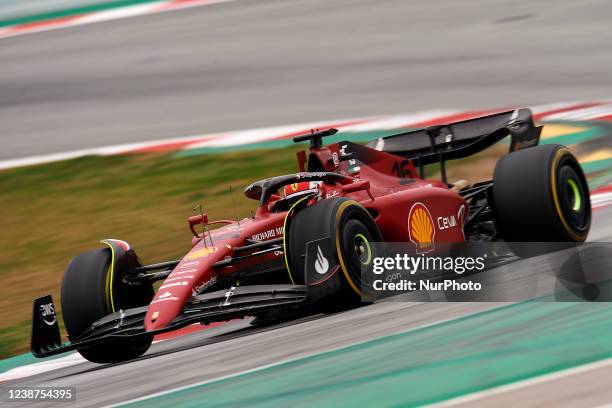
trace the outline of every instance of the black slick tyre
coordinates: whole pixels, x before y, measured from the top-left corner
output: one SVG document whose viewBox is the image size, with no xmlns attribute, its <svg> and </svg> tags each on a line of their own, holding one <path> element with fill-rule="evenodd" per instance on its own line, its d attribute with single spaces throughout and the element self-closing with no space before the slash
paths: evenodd
<svg viewBox="0 0 612 408">
<path fill-rule="evenodd" d="M 492 201 L 495 217 L 495 224 L 501 238 L 510 243 L 511 249 L 520 256 L 529 256 L 545 252 L 546 244 L 520 244 L 521 242 L 544 243 L 582 243 L 586 238 L 591 224 L 591 209 L 588 185 L 582 169 L 574 156 L 566 147 L 559 145 L 542 145 L 510 153 L 499 160 L 494 171 Z M 550 244 L 551 249 L 563 247 Z"/>
<path fill-rule="evenodd" d="M 64 274 L 61 287 L 61 303 L 64 322 L 70 340 L 74 341 L 86 331 L 92 323 L 101 318 L 118 310 L 145 305 L 153 298 L 153 288 L 149 286 L 131 287 L 121 283 L 121 271 L 114 271 L 114 282 L 110 282 L 112 255 L 110 248 L 103 248 L 89 251 L 78 255 L 70 262 Z M 111 363 L 123 361 L 138 357 L 146 352 L 152 341 L 152 336 L 139 338 L 114 340 L 77 350 L 87 360 L 98 363 Z"/>
<path fill-rule="evenodd" d="M 300 210 L 294 214 L 285 232 L 287 261 L 290 274 L 293 281 L 300 284 L 304 282 L 305 254 L 308 242 L 331 236 L 332 247 L 328 253 L 332 253 L 336 256 L 335 263 L 340 266 L 339 272 L 342 277 L 341 297 L 352 304 L 359 303 L 361 298 L 361 270 L 362 264 L 370 264 L 375 256 L 372 242 L 380 242 L 382 238 L 375 222 L 367 210 L 356 201 L 345 198 L 332 198 L 323 200 Z"/>
</svg>

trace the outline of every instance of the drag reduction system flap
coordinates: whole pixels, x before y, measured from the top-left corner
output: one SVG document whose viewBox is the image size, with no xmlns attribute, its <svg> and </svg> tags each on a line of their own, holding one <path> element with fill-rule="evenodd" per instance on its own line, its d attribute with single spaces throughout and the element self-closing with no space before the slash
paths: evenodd
<svg viewBox="0 0 612 408">
<path fill-rule="evenodd" d="M 477 118 L 447 124 L 432 126 L 426 128 L 383 137 L 369 142 L 366 146 L 382 151 L 398 155 L 415 161 L 415 165 L 422 165 L 462 158 L 475 154 L 496 143 L 507 136 L 511 136 L 510 152 L 537 145 L 540 137 L 541 128 L 534 125 L 531 111 L 527 109 L 517 109 Z"/>
</svg>

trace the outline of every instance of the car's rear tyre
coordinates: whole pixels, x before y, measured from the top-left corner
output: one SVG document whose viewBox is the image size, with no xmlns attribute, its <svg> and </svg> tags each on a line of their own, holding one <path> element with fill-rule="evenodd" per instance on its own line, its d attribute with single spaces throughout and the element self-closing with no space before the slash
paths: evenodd
<svg viewBox="0 0 612 408">
<path fill-rule="evenodd" d="M 121 279 L 125 271 L 114 271 L 112 283 L 110 279 L 112 252 L 108 247 L 89 251 L 78 255 L 70 262 L 64 274 L 61 289 L 61 303 L 64 322 L 69 338 L 73 341 L 85 332 L 93 322 L 120 309 L 124 309 L 146 305 L 153 298 L 153 288 L 149 285 L 131 287 L 122 283 Z M 77 350 L 87 360 L 98 363 L 112 363 L 132 359 L 140 356 L 146 352 L 152 341 L 152 336 L 133 339 L 115 340 Z"/>
<path fill-rule="evenodd" d="M 293 281 L 297 283 L 303 283 L 305 274 L 305 255 L 308 242 L 331 236 L 332 247 L 329 252 L 334 254 L 336 263 L 340 268 L 342 287 L 340 295 L 347 306 L 353 306 L 361 302 L 361 272 L 362 264 L 367 265 L 371 263 L 376 255 L 372 242 L 378 242 L 382 240 L 378 227 L 369 213 L 364 207 L 355 201 L 345 198 L 332 198 L 323 200 L 296 212 L 286 230 L 286 252 L 289 271 Z"/>
<path fill-rule="evenodd" d="M 580 243 L 586 239 L 591 224 L 591 210 L 588 186 L 583 172 L 577 160 L 566 147 L 559 145 L 543 145 L 510 153 L 499 160 L 494 172 L 492 199 L 495 216 L 495 223 L 500 236 L 509 243 L 512 250 L 519 256 L 530 256 L 556 249 L 562 249 L 561 244 L 519 244 L 523 242 L 544 243 Z"/>
</svg>

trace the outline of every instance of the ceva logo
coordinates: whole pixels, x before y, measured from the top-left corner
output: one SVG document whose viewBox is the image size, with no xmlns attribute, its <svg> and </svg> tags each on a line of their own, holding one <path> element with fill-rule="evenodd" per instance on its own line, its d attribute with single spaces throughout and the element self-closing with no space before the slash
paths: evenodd
<svg viewBox="0 0 612 408">
<path fill-rule="evenodd" d="M 411 207 L 408 219 L 408 226 L 410 241 L 416 244 L 416 253 L 425 253 L 433 251 L 435 248 L 434 243 L 435 231 L 433 219 L 427 207 L 422 202 L 417 202 Z"/>
</svg>

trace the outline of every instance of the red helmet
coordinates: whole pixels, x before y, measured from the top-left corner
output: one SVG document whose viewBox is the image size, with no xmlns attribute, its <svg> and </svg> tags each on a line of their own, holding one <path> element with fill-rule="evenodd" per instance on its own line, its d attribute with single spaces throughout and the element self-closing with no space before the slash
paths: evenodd
<svg viewBox="0 0 612 408">
<path fill-rule="evenodd" d="M 310 192 L 315 192 L 319 193 L 319 189 L 320 181 L 312 181 L 308 182 L 300 182 L 287 185 L 284 187 L 283 192 L 284 197 L 291 197 L 296 196 L 303 195 Z"/>
</svg>

